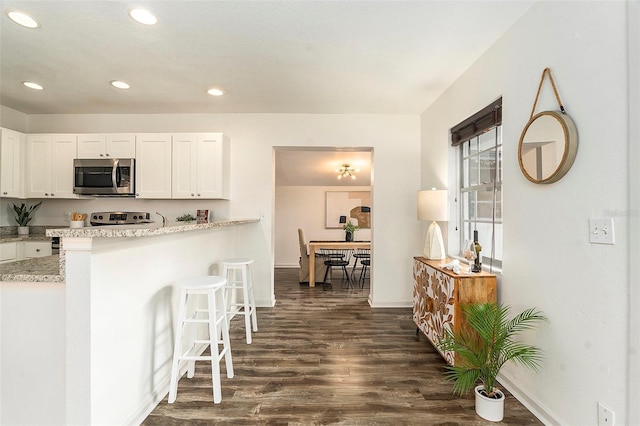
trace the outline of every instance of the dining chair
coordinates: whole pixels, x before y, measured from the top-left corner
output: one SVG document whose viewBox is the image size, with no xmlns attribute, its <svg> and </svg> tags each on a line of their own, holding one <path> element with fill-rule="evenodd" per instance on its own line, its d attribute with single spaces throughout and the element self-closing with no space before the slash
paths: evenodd
<svg viewBox="0 0 640 426">
<path fill-rule="evenodd" d="M 351 273 L 351 279 L 355 281 L 355 275 L 357 268 L 359 261 L 361 265 L 360 277 L 362 275 L 362 268 L 364 268 L 362 261 L 370 258 L 370 249 L 362 248 L 358 248 L 353 255 L 354 260 Z"/>
<path fill-rule="evenodd" d="M 321 248 L 320 252 L 324 260 L 324 265 L 326 266 L 323 281 L 323 290 L 326 290 L 327 284 L 331 287 L 331 283 L 327 283 L 327 279 L 333 267 L 338 267 L 342 269 L 343 273 L 343 281 L 346 277 L 348 287 L 353 287 L 351 278 L 346 268 L 350 264 L 352 252 L 352 249 L 331 249 Z"/>
</svg>

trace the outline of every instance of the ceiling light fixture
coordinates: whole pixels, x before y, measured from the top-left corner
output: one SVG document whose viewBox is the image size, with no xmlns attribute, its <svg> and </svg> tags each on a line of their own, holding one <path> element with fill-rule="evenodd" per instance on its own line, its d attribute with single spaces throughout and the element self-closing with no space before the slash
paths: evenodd
<svg viewBox="0 0 640 426">
<path fill-rule="evenodd" d="M 359 169 L 356 169 L 350 166 L 350 164 L 343 164 L 340 168 L 336 170 L 338 174 L 337 178 L 340 179 L 348 177 L 351 177 L 352 179 L 356 179 L 356 176 L 352 173 L 357 172 L 359 172 Z"/>
<path fill-rule="evenodd" d="M 22 84 L 27 87 L 36 90 L 43 90 L 44 88 L 43 86 L 37 83 L 28 81 L 23 81 Z"/>
<path fill-rule="evenodd" d="M 109 83 L 113 86 L 120 89 L 129 89 L 130 87 L 130 85 L 124 81 L 114 80 Z"/>
<path fill-rule="evenodd" d="M 216 96 L 221 96 L 225 93 L 221 90 L 216 88 L 210 88 L 212 89 L 208 89 L 207 92 L 209 95 Z"/>
<path fill-rule="evenodd" d="M 16 23 L 25 27 L 30 28 L 36 28 L 39 26 L 37 22 L 29 16 L 25 14 L 20 12 L 12 11 L 7 14 L 10 19 Z"/>
<path fill-rule="evenodd" d="M 129 13 L 132 19 L 142 24 L 147 25 L 155 25 L 157 22 L 157 18 L 153 14 L 148 11 L 144 9 L 136 8 L 138 9 L 132 9 Z"/>
</svg>

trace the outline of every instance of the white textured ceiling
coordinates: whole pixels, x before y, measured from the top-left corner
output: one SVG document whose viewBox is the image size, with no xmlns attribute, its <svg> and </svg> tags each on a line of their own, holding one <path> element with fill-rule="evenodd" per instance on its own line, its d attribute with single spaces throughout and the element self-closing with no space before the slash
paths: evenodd
<svg viewBox="0 0 640 426">
<path fill-rule="evenodd" d="M 355 149 L 300 148 L 277 148 L 275 154 L 275 186 L 371 186 L 371 172 L 372 154 L 371 150 Z M 355 179 L 347 178 L 337 179 L 337 171 L 344 163 L 359 171 L 353 172 Z"/>
<path fill-rule="evenodd" d="M 531 1 L 144 1 L 3 1 L 0 34 L 0 104 L 28 114 L 101 113 L 420 113 L 530 7 Z M 128 9 L 143 5 L 158 17 L 158 25 L 148 27 L 134 22 L 128 15 Z M 5 14 L 13 9 L 28 13 L 41 24 L 38 29 L 26 29 L 10 21 Z M 109 82 L 115 78 L 131 83 L 131 89 L 123 91 L 110 87 Z M 33 91 L 20 85 L 24 80 L 33 80 L 45 86 L 45 91 Z M 204 92 L 212 86 L 220 87 L 227 93 L 218 99 Z"/>
</svg>

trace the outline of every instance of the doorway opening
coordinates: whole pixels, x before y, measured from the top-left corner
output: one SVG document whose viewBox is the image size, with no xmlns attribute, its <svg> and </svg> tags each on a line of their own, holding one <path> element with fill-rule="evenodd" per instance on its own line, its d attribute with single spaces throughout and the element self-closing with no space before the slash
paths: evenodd
<svg viewBox="0 0 640 426">
<path fill-rule="evenodd" d="M 359 241 L 370 241 L 373 249 L 373 227 L 375 210 L 373 204 L 373 147 L 318 147 L 288 146 L 286 147 L 274 147 L 273 155 L 274 173 L 274 267 L 279 268 L 300 268 L 301 250 L 298 237 L 298 229 L 303 229 L 307 251 L 309 241 L 343 241 L 347 238 L 343 227 L 348 221 L 359 226 L 353 237 Z M 367 271 L 367 286 L 362 293 L 370 299 L 374 283 L 374 264 Z M 335 271 L 336 284 L 341 287 L 341 271 Z M 340 203 L 349 198 L 354 205 L 347 208 Z M 343 175 L 345 166 L 349 168 L 351 175 Z M 366 203 L 361 201 L 365 192 L 368 196 Z M 356 270 L 356 278 L 359 279 L 360 270 Z M 349 266 L 350 272 L 354 263 Z"/>
</svg>

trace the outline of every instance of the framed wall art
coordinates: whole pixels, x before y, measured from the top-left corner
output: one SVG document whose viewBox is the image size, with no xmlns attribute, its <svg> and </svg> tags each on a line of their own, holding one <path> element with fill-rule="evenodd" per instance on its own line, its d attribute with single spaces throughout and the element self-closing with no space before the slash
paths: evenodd
<svg viewBox="0 0 640 426">
<path fill-rule="evenodd" d="M 325 228 L 342 228 L 345 223 L 349 221 L 357 225 L 361 228 L 371 228 L 371 191 L 326 191 L 326 205 Z"/>
</svg>

